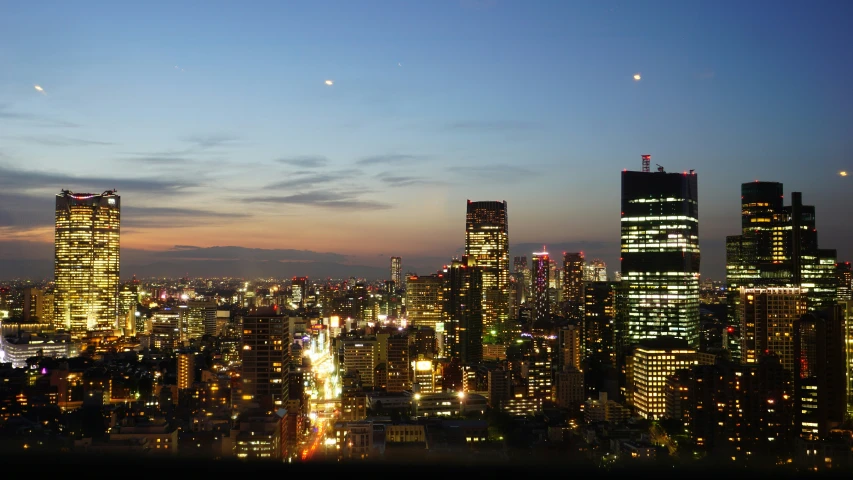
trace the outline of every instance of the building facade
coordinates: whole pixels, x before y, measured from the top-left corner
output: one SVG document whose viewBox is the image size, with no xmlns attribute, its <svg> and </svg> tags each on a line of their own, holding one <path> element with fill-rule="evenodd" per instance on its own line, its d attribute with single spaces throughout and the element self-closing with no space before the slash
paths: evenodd
<svg viewBox="0 0 853 480">
<path fill-rule="evenodd" d="M 667 336 L 685 339 L 692 346 L 699 347 L 699 279 L 700 253 L 698 239 L 698 202 L 697 175 L 692 171 L 688 173 L 666 173 L 661 167 L 657 172 L 622 171 L 621 228 L 621 263 L 622 283 L 627 289 L 626 308 L 626 341 L 631 344 L 645 339 Z"/>
<path fill-rule="evenodd" d="M 120 198 L 113 189 L 100 194 L 78 193 L 64 190 L 55 197 L 55 253 L 54 276 L 55 281 L 54 302 L 54 319 L 56 327 L 68 330 L 74 338 L 84 337 L 90 332 L 111 333 L 117 328 L 120 255 Z"/>
<path fill-rule="evenodd" d="M 467 204 L 465 254 L 477 266 L 481 268 L 482 274 L 483 304 L 482 304 L 484 332 L 497 331 L 499 337 L 507 327 L 509 306 L 509 256 L 507 205 L 506 201 L 480 201 L 474 202 L 469 200 Z"/>
</svg>

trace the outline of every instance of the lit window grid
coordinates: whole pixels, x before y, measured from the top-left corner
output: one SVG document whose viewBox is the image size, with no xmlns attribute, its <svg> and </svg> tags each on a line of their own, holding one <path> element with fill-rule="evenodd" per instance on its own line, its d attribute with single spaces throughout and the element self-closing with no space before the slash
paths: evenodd
<svg viewBox="0 0 853 480">
<path fill-rule="evenodd" d="M 698 359 L 694 350 L 675 350 L 665 351 L 639 348 L 635 350 L 633 364 L 633 374 L 634 392 L 632 397 L 634 405 L 639 415 L 648 419 L 660 419 L 666 414 L 666 384 L 667 378 L 678 370 L 698 364 Z"/>
<path fill-rule="evenodd" d="M 118 316 L 118 299 L 120 252 L 120 214 L 118 206 L 108 204 L 108 200 L 118 197 L 98 195 L 82 200 L 75 199 L 69 196 L 57 196 L 55 235 L 55 310 L 57 326 L 68 329 L 75 337 L 84 336 L 87 331 L 96 330 L 105 331 L 115 329 Z"/>
<path fill-rule="evenodd" d="M 663 336 L 672 336 L 686 339 L 692 345 L 698 340 L 699 332 L 699 273 L 671 272 L 656 272 L 652 273 L 628 272 L 623 277 L 623 281 L 628 282 L 629 287 L 627 297 L 628 330 L 627 335 L 631 342 Z"/>
</svg>

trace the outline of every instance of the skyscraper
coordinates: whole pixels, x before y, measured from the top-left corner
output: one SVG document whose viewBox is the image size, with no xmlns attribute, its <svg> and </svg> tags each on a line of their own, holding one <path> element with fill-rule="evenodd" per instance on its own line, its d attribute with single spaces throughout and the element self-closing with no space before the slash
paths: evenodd
<svg viewBox="0 0 853 480">
<path fill-rule="evenodd" d="M 483 318 L 481 306 L 482 302 L 482 278 L 481 269 L 470 262 L 468 257 L 453 260 L 448 270 L 447 275 L 448 288 L 445 300 L 446 316 L 448 320 L 448 332 L 451 343 L 450 349 L 452 357 L 460 359 L 462 363 L 475 363 L 482 360 L 483 352 L 482 340 L 483 328 L 482 322 Z"/>
<path fill-rule="evenodd" d="M 63 190 L 56 196 L 55 213 L 55 323 L 58 328 L 68 329 L 73 337 L 84 337 L 89 331 L 112 332 L 117 328 L 120 254 L 120 198 L 113 189 L 100 194 L 76 193 Z"/>
<path fill-rule="evenodd" d="M 793 192 L 790 206 L 783 206 L 783 184 L 776 182 L 765 182 L 755 181 L 741 184 L 742 234 L 726 237 L 726 276 L 728 292 L 728 319 L 730 327 L 743 323 L 738 317 L 740 296 L 739 292 L 742 288 L 761 287 L 795 287 L 804 289 L 808 311 L 820 311 L 834 304 L 836 300 L 838 284 L 835 273 L 836 251 L 818 248 L 815 210 L 814 206 L 803 205 L 801 192 Z"/>
<path fill-rule="evenodd" d="M 396 288 L 402 288 L 402 262 L 401 257 L 397 256 L 392 256 L 390 260 L 390 280 L 394 282 Z"/>
<path fill-rule="evenodd" d="M 700 249 L 698 242 L 698 203 L 697 176 L 694 172 L 666 173 L 661 166 L 657 172 L 622 171 L 621 226 L 621 261 L 622 283 L 627 293 L 624 311 L 626 343 L 631 344 L 644 339 L 667 336 L 685 339 L 692 346 L 698 347 Z"/>
<path fill-rule="evenodd" d="M 484 331 L 495 331 L 500 338 L 505 331 L 508 318 L 508 278 L 509 274 L 507 201 L 482 201 L 474 202 L 467 200 L 465 255 L 481 269 L 482 276 L 483 303 L 482 303 Z"/>
<path fill-rule="evenodd" d="M 837 263 L 835 276 L 837 283 L 837 301 L 849 301 L 853 300 L 853 269 L 850 262 L 846 262 L 842 263 Z"/>
<path fill-rule="evenodd" d="M 573 253 L 568 253 L 564 252 L 563 265 L 563 280 L 562 284 L 563 290 L 563 300 L 565 303 L 565 313 L 569 319 L 578 320 L 584 318 L 584 283 L 583 281 L 585 261 L 583 252 Z"/>
<path fill-rule="evenodd" d="M 602 260 L 597 258 L 584 265 L 583 272 L 583 280 L 587 282 L 604 282 L 608 281 L 606 266 L 606 263 Z"/>
<path fill-rule="evenodd" d="M 808 440 L 824 439 L 828 436 L 830 429 L 844 421 L 846 410 L 846 360 L 843 307 L 837 306 L 823 311 L 818 314 L 807 314 L 794 323 L 793 332 L 793 367 L 795 410 L 795 431 L 801 437 Z"/>
<path fill-rule="evenodd" d="M 532 282 L 531 290 L 533 301 L 532 321 L 546 320 L 549 318 L 550 310 L 550 303 L 548 293 L 549 288 L 550 264 L 550 260 L 548 252 L 538 252 L 533 254 L 532 267 Z"/>
<path fill-rule="evenodd" d="M 290 353 L 291 339 L 290 324 L 285 312 L 273 305 L 252 310 L 242 318 L 242 356 L 241 371 L 242 391 L 244 395 L 259 404 L 262 408 L 277 409 L 285 406 L 289 395 L 289 370 L 291 359 Z"/>
<path fill-rule="evenodd" d="M 442 322 L 444 311 L 444 276 L 440 274 L 434 274 L 427 276 L 412 276 L 407 279 L 406 302 L 406 310 L 409 324 L 415 327 L 428 327 L 434 331 L 438 323 Z"/>
</svg>

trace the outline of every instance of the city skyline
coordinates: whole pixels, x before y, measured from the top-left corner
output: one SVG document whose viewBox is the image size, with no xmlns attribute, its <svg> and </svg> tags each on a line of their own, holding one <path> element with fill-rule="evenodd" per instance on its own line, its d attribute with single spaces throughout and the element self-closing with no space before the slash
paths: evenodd
<svg viewBox="0 0 853 480">
<path fill-rule="evenodd" d="M 729 14 L 735 3 L 632 5 L 542 3 L 527 7 L 494 0 L 403 5 L 386 2 L 277 5 L 247 11 L 216 2 L 199 11 L 188 4 L 142 10 L 123 5 L 43 3 L 38 7 L 9 5 L 0 18 L 0 42 L 16 48 L 0 50 L 0 122 L 3 144 L 0 148 L 0 270 L 16 277 L 38 265 L 51 272 L 54 197 L 60 189 L 93 193 L 115 188 L 123 198 L 122 259 L 127 265 L 172 264 L 179 258 L 256 258 L 367 266 L 387 276 L 389 256 L 402 256 L 404 269 L 427 275 L 464 252 L 464 200 L 508 201 L 510 256 L 529 256 L 544 245 L 550 252 L 583 251 L 587 259 L 602 258 L 615 273 L 619 256 L 619 172 L 639 169 L 641 153 L 675 173 L 694 169 L 700 175 L 699 214 L 703 277 L 724 280 L 725 237 L 740 232 L 740 184 L 754 179 L 781 182 L 789 192 L 801 192 L 816 209 L 821 247 L 837 249 L 839 262 L 853 258 L 853 225 L 843 221 L 853 198 L 849 169 L 853 98 L 845 88 L 852 66 L 836 61 L 853 34 L 844 28 L 846 3 L 819 9 L 796 4 L 737 5 L 738 17 Z M 309 30 L 301 23 L 322 18 L 325 28 Z M 280 271 L 282 277 L 306 274 L 293 265 Z M 749 23 L 760 15 L 773 15 L 774 22 Z M 110 20 L 133 16 L 132 26 Z M 122 266 L 122 279 L 137 273 Z M 188 27 L 196 41 L 185 41 Z"/>
</svg>

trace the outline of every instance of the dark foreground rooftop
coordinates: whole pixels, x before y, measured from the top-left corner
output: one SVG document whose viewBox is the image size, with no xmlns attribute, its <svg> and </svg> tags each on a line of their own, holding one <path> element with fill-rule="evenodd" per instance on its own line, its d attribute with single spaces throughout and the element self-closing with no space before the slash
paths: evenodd
<svg viewBox="0 0 853 480">
<path fill-rule="evenodd" d="M 88 479 L 110 479 L 151 478 L 152 474 L 166 473 L 171 478 L 178 478 L 185 473 L 188 478 L 237 478 L 242 475 L 284 474 L 303 476 L 298 478 L 334 478 L 326 475 L 344 474 L 351 478 L 369 478 L 374 475 L 417 473 L 418 479 L 451 473 L 458 478 L 532 478 L 531 475 L 556 475 L 577 478 L 670 478 L 677 479 L 712 478 L 723 480 L 734 478 L 762 478 L 769 475 L 775 480 L 790 478 L 850 478 L 851 472 L 820 473 L 781 471 L 762 471 L 738 469 L 642 467 L 616 468 L 609 470 L 594 468 L 573 468 L 562 465 L 523 464 L 513 465 L 500 464 L 492 465 L 486 464 L 468 465 L 438 462 L 431 464 L 380 462 L 350 462 L 328 463 L 318 462 L 287 464 L 275 462 L 246 462 L 227 460 L 204 460 L 157 457 L 92 456 L 76 454 L 45 455 L 24 453 L 14 455 L 4 451 L 2 457 L 4 475 L 39 475 L 50 472 L 76 472 Z"/>
</svg>

